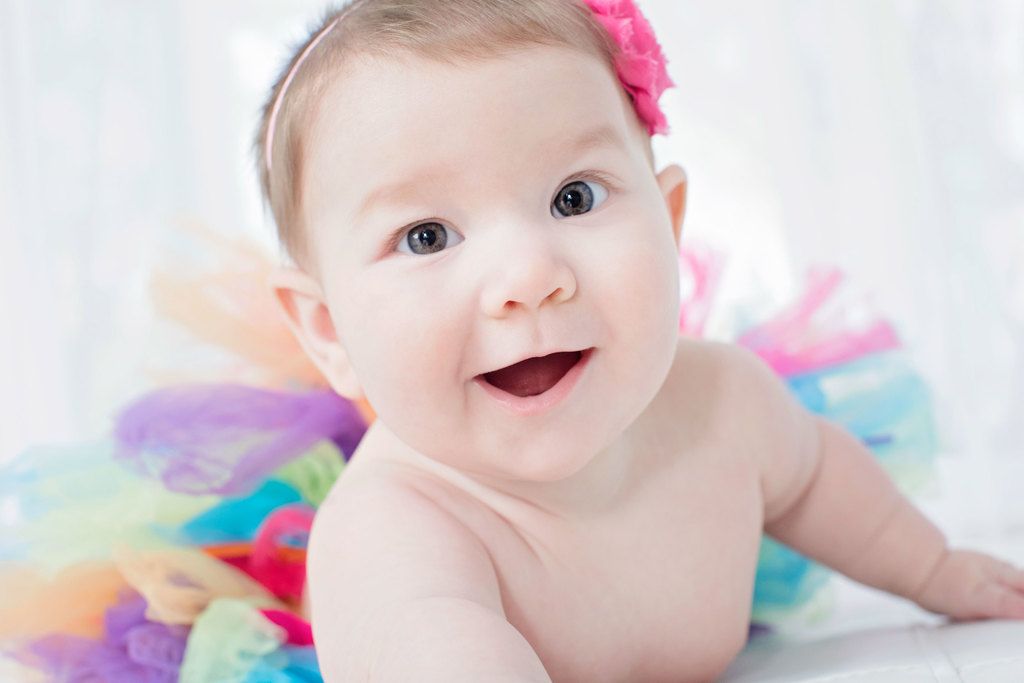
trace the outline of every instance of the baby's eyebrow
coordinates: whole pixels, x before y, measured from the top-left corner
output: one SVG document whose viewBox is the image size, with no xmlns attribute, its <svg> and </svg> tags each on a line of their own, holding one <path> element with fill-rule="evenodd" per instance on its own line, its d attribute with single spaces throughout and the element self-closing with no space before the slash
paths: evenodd
<svg viewBox="0 0 1024 683">
<path fill-rule="evenodd" d="M 623 139 L 617 130 L 609 124 L 600 124 L 566 140 L 555 138 L 545 147 L 549 149 L 555 149 L 560 155 L 577 156 L 594 149 L 605 147 L 622 149 L 625 145 Z M 452 169 L 446 166 L 431 166 L 421 172 L 397 182 L 377 187 L 367 195 L 354 215 L 357 224 L 378 204 L 385 201 L 390 197 L 403 194 L 425 180 L 451 175 Z"/>
<path fill-rule="evenodd" d="M 624 146 L 624 142 L 618 131 L 612 126 L 608 124 L 603 124 L 594 128 L 589 129 L 571 139 L 566 143 L 565 151 L 573 155 L 577 155 L 595 148 L 606 147 L 620 148 Z"/>
</svg>

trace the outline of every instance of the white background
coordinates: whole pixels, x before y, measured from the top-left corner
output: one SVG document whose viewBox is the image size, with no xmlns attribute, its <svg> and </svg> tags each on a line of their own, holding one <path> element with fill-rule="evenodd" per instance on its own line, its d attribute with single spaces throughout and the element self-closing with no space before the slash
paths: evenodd
<svg viewBox="0 0 1024 683">
<path fill-rule="evenodd" d="M 664 45 L 677 87 L 663 99 L 674 133 L 656 142 L 659 161 L 683 163 L 692 181 L 686 235 L 724 248 L 752 284 L 785 299 L 809 264 L 839 264 L 897 327 L 935 393 L 945 451 L 932 511 L 952 534 L 975 537 L 1020 530 L 1024 524 L 1024 144 L 1024 3 L 1020 0 L 773 0 L 768 2 L 648 0 L 642 4 Z M 114 408 L 152 384 L 143 370 L 175 346 L 159 335 L 145 289 L 152 264 L 191 256 L 181 237 L 184 223 L 197 222 L 229 235 L 247 235 L 272 248 L 272 228 L 260 204 L 250 150 L 259 105 L 287 51 L 323 8 L 319 1 L 0 0 L 0 462 L 35 442 L 72 442 L 104 434 Z M 187 348 L 173 362 L 189 362 Z"/>
</svg>

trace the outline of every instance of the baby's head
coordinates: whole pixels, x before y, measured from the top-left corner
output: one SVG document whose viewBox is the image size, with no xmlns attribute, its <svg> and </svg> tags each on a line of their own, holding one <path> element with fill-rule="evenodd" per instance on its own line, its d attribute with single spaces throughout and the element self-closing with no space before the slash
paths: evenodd
<svg viewBox="0 0 1024 683">
<path fill-rule="evenodd" d="M 676 349 L 679 299 L 677 249 L 685 201 L 685 177 L 677 165 L 655 174 L 650 146 L 651 113 L 637 110 L 616 74 L 617 46 L 587 6 L 575 0 L 358 0 L 326 18 L 296 55 L 268 99 L 257 143 L 264 192 L 275 215 L 282 244 L 296 265 L 278 269 L 272 283 L 294 333 L 335 390 L 351 399 L 365 396 L 389 431 L 413 450 L 459 469 L 502 478 L 549 481 L 572 475 L 634 423 L 664 382 Z M 558 396 L 568 381 L 546 390 L 574 361 L 575 388 L 554 405 L 524 412 L 496 399 L 499 386 L 514 394 L 536 394 L 533 404 Z M 524 359 L 557 353 L 533 372 L 493 372 Z"/>
</svg>

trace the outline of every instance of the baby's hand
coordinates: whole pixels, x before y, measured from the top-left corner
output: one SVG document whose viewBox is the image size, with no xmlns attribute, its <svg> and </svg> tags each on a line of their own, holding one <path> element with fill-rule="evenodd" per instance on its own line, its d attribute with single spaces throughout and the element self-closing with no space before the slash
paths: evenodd
<svg viewBox="0 0 1024 683">
<path fill-rule="evenodd" d="M 930 611 L 951 616 L 956 620 L 964 620 L 988 618 L 1024 618 L 1024 571 L 1008 563 L 983 553 L 963 550 L 950 550 L 945 555 L 927 582 L 914 598 L 919 605 Z"/>
</svg>

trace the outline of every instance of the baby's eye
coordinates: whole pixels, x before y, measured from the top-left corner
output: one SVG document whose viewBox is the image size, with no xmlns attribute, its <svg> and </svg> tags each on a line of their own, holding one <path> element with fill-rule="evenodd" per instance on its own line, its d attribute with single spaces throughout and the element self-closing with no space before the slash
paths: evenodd
<svg viewBox="0 0 1024 683">
<path fill-rule="evenodd" d="M 450 231 L 444 226 L 436 222 L 428 222 L 417 225 L 405 232 L 404 237 L 398 241 L 397 247 L 398 251 L 418 255 L 427 255 L 443 250 L 446 246 L 458 244 L 464 239 L 454 231 Z"/>
<path fill-rule="evenodd" d="M 556 218 L 573 216 L 589 212 L 601 204 L 608 196 L 608 190 L 599 183 L 592 181 L 576 180 L 563 186 L 556 195 L 552 204 L 552 215 Z"/>
</svg>

